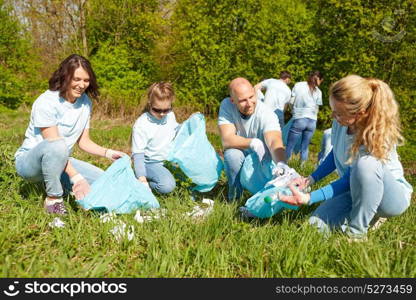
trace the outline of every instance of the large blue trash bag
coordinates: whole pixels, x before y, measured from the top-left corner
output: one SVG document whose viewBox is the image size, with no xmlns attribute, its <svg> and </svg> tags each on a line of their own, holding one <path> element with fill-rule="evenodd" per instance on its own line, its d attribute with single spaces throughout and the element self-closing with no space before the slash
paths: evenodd
<svg viewBox="0 0 416 300">
<path fill-rule="evenodd" d="M 272 171 L 276 165 L 272 160 L 270 155 L 266 155 L 260 163 L 257 155 L 253 152 L 246 156 L 240 173 L 240 180 L 241 186 L 249 191 L 254 194 L 261 190 L 269 180 L 271 180 L 273 176 Z M 293 122 L 293 117 L 284 127 L 282 133 L 282 141 L 286 146 L 289 130 Z"/>
<path fill-rule="evenodd" d="M 281 201 L 276 196 L 278 192 L 287 195 L 292 195 L 290 189 L 286 187 L 278 187 L 271 185 L 265 187 L 255 194 L 250 198 L 246 201 L 245 206 L 250 213 L 255 216 L 259 218 L 269 218 L 271 217 L 285 208 L 297 210 L 298 206 L 294 206 Z M 265 200 L 266 196 L 270 196 L 269 201 Z"/>
<path fill-rule="evenodd" d="M 276 165 L 270 158 L 268 154 L 260 164 L 258 157 L 256 153 L 252 152 L 246 156 L 242 167 L 240 173 L 240 180 L 241 186 L 249 191 L 253 194 L 257 193 L 259 191 L 264 187 L 266 183 L 272 179 L 273 175 L 272 171 Z"/>
<path fill-rule="evenodd" d="M 159 203 L 150 190 L 143 184 L 138 181 L 135 176 L 131 167 L 130 157 L 126 155 L 114 162 L 91 186 L 91 192 L 84 198 L 76 202 L 85 209 L 100 210 L 105 209 L 109 212 L 121 214 L 133 212 L 134 210 L 143 209 L 160 208 Z"/>
<path fill-rule="evenodd" d="M 261 190 L 269 180 L 271 180 L 273 176 L 272 171 L 275 166 L 276 166 L 269 155 L 266 155 L 260 163 L 257 155 L 253 152 L 246 156 L 240 173 L 240 182 L 242 187 L 254 194 Z M 284 127 L 282 133 L 282 141 L 286 146 L 289 130 L 293 122 L 293 117 Z M 298 143 L 297 148 L 300 148 L 300 139 Z"/>
<path fill-rule="evenodd" d="M 278 163 L 274 170 L 275 174 L 271 180 L 265 184 L 263 188 L 246 201 L 245 207 L 251 215 L 261 218 L 267 218 L 272 216 L 285 208 L 297 209 L 296 206 L 289 205 L 279 200 L 279 194 L 292 195 L 292 194 L 288 186 L 293 180 L 300 177 L 296 170 L 286 165 L 287 164 Z"/>
<path fill-rule="evenodd" d="M 167 160 L 172 162 L 178 165 L 185 175 L 189 177 L 196 186 L 192 189 L 200 192 L 209 192 L 217 183 L 223 168 L 223 162 L 209 141 L 206 135 L 206 129 L 204 116 L 200 113 L 195 113 L 187 120 L 182 124 L 174 140 L 169 154 Z"/>
</svg>

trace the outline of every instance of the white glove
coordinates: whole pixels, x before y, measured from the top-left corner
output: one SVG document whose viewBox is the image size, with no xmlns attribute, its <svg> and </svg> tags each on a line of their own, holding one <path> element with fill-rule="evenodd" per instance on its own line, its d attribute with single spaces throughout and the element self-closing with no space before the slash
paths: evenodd
<svg viewBox="0 0 416 300">
<path fill-rule="evenodd" d="M 265 154 L 265 148 L 264 144 L 260 139 L 254 138 L 251 141 L 249 146 L 251 150 L 252 150 L 258 155 L 259 161 L 263 161 L 262 160 Z"/>
<path fill-rule="evenodd" d="M 114 161 L 120 158 L 125 155 L 128 155 L 123 152 L 118 151 L 110 149 L 107 149 L 105 153 L 105 157 L 111 160 L 112 161 Z"/>
<path fill-rule="evenodd" d="M 73 185 L 72 190 L 75 196 L 76 200 L 79 200 L 84 198 L 90 191 L 90 186 L 86 179 L 80 174 L 76 174 L 76 175 L 70 178 L 70 180 Z"/>
</svg>

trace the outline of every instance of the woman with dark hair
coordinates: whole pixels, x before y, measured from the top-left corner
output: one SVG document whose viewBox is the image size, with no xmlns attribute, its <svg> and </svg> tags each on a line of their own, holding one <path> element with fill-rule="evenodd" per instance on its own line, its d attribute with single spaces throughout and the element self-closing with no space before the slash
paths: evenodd
<svg viewBox="0 0 416 300">
<path fill-rule="evenodd" d="M 22 177 L 32 182 L 44 181 L 47 196 L 44 203 L 45 210 L 49 213 L 63 214 L 67 213 L 62 197 L 65 190 L 69 192 L 72 184 L 72 190 L 77 200 L 84 198 L 90 190 L 90 186 L 104 171 L 90 164 L 71 157 L 73 147 L 77 142 L 80 149 L 94 155 L 106 157 L 113 161 L 126 154 L 102 147 L 93 142 L 89 137 L 90 117 L 92 109 L 92 103 L 89 96 L 94 98 L 99 95 L 96 77 L 88 60 L 81 56 L 74 54 L 62 61 L 58 69 L 53 74 L 49 81 L 49 90 L 40 95 L 33 104 L 29 123 L 22 146 L 15 152 L 15 162 L 17 173 Z"/>
<path fill-rule="evenodd" d="M 289 131 L 286 149 L 286 156 L 289 161 L 295 146 L 301 137 L 301 143 L 300 156 L 302 164 L 308 159 L 308 147 L 316 127 L 319 105 L 322 105 L 322 93 L 318 86 L 323 82 L 323 75 L 318 71 L 314 71 L 309 74 L 307 81 L 296 83 L 292 91 L 292 101 L 293 105 L 292 112 L 294 121 Z"/>
</svg>

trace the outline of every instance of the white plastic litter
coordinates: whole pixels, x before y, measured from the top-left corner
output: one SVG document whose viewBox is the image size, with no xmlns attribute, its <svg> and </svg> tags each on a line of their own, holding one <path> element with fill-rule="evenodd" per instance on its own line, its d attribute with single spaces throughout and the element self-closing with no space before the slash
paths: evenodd
<svg viewBox="0 0 416 300">
<path fill-rule="evenodd" d="M 204 218 L 210 214 L 211 213 L 212 213 L 214 205 L 214 201 L 210 199 L 204 198 L 201 203 L 207 205 L 203 207 L 199 206 L 201 205 L 196 205 L 194 206 L 192 211 L 187 213 L 187 217 L 188 216 L 192 218 Z"/>
<path fill-rule="evenodd" d="M 300 175 L 292 168 L 284 164 L 282 164 L 278 163 L 276 167 L 274 168 L 272 172 L 276 177 L 266 183 L 265 187 L 272 185 L 276 187 L 284 187 L 286 186 L 293 180 L 300 177 Z"/>
<path fill-rule="evenodd" d="M 121 224 L 117 225 L 110 230 L 110 233 L 112 233 L 116 239 L 117 241 L 121 241 L 124 239 L 126 239 L 130 241 L 133 239 L 134 235 L 134 227 L 130 225 L 128 228 L 125 223 L 121 222 L 119 223 Z"/>
<path fill-rule="evenodd" d="M 65 226 L 65 222 L 62 221 L 59 217 L 55 217 L 52 222 L 49 222 L 48 225 L 52 228 L 63 228 Z"/>
<path fill-rule="evenodd" d="M 139 211 L 141 210 L 137 210 L 134 219 L 139 223 L 150 222 L 160 218 L 165 217 L 166 213 L 166 209 L 151 209 L 151 210 L 144 212 Z"/>
<path fill-rule="evenodd" d="M 103 223 L 112 222 L 116 221 L 116 214 L 114 213 L 105 213 L 100 216 L 100 222 Z"/>
</svg>

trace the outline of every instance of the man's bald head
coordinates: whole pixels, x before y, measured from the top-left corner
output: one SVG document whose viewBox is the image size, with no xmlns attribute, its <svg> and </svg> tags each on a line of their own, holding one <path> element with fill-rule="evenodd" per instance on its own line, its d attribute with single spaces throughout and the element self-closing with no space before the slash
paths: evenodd
<svg viewBox="0 0 416 300">
<path fill-rule="evenodd" d="M 237 91 L 248 89 L 253 89 L 253 87 L 250 82 L 247 79 L 240 77 L 234 79 L 230 82 L 229 87 L 230 96 L 233 98 L 235 98 L 236 92 Z"/>
<path fill-rule="evenodd" d="M 257 101 L 254 88 L 248 80 L 244 78 L 240 77 L 232 80 L 229 85 L 229 89 L 231 101 L 235 104 L 240 112 L 244 115 L 250 115 L 254 113 Z"/>
</svg>

